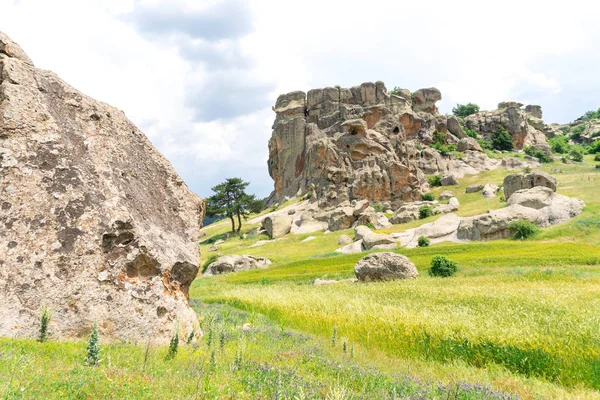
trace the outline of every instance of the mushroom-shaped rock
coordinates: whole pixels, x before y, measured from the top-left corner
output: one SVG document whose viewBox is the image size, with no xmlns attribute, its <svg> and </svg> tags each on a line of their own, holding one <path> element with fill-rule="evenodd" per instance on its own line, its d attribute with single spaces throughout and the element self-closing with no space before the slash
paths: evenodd
<svg viewBox="0 0 600 400">
<path fill-rule="evenodd" d="M 386 281 L 395 280 L 416 279 L 418 276 L 418 272 L 414 264 L 406 257 L 399 254 L 388 252 L 370 254 L 358 261 L 354 268 L 355 274 L 358 280 L 363 282 L 374 281 Z"/>
<path fill-rule="evenodd" d="M 414 100 L 413 110 L 416 112 L 424 112 L 434 114 L 438 114 L 438 109 L 436 106 L 436 102 L 442 99 L 441 92 L 436 88 L 423 88 L 425 89 L 420 89 L 414 92 L 413 96 Z"/>
</svg>

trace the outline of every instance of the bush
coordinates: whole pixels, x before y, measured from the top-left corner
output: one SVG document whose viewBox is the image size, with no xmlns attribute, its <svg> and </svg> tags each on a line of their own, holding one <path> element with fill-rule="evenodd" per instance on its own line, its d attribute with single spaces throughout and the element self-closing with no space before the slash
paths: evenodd
<svg viewBox="0 0 600 400">
<path fill-rule="evenodd" d="M 179 342 L 179 338 L 178 327 L 177 327 L 171 339 L 168 352 L 166 358 L 168 360 L 174 359 L 177 354 L 178 350 Z"/>
<path fill-rule="evenodd" d="M 434 201 L 434 195 L 431 193 L 424 193 L 422 196 L 422 200 L 425 201 Z"/>
<path fill-rule="evenodd" d="M 583 116 L 580 117 L 581 120 L 585 120 L 600 119 L 600 107 L 598 110 L 594 111 L 590 111 L 586 112 Z"/>
<path fill-rule="evenodd" d="M 600 164 L 596 164 L 595 167 L 596 169 L 600 169 Z"/>
<path fill-rule="evenodd" d="M 580 124 L 571 129 L 571 139 L 577 142 L 581 141 L 581 137 L 583 133 L 585 130 L 585 124 Z"/>
<path fill-rule="evenodd" d="M 477 133 L 476 131 L 465 127 L 463 130 L 467 136 L 472 138 L 477 139 L 478 137 Z"/>
<path fill-rule="evenodd" d="M 391 95 L 399 95 L 400 93 L 403 89 L 399 87 L 395 87 L 388 93 Z"/>
<path fill-rule="evenodd" d="M 377 202 L 373 204 L 373 208 L 374 208 L 376 212 L 383 212 L 383 207 L 382 203 L 378 202 Z"/>
<path fill-rule="evenodd" d="M 418 239 L 418 247 L 428 247 L 430 244 L 430 239 L 424 236 L 420 236 Z"/>
<path fill-rule="evenodd" d="M 596 154 L 600 153 L 600 140 L 596 140 L 598 141 L 594 141 L 591 145 L 588 146 L 587 151 L 590 154 Z"/>
<path fill-rule="evenodd" d="M 484 136 L 482 139 L 477 139 L 477 141 L 484 150 L 494 150 L 494 148 L 490 139 Z"/>
<path fill-rule="evenodd" d="M 540 150 L 538 150 L 533 153 L 533 157 L 537 158 L 541 163 L 551 163 L 554 161 L 553 158 L 544 152 Z"/>
<path fill-rule="evenodd" d="M 435 130 L 432 135 L 433 143 L 438 144 L 444 145 L 446 142 L 446 135 L 444 132 L 440 132 L 436 130 Z"/>
<path fill-rule="evenodd" d="M 422 206 L 419 210 L 419 219 L 424 219 L 431 216 L 432 214 L 432 209 L 428 206 Z"/>
<path fill-rule="evenodd" d="M 466 104 L 457 104 L 457 106 L 452 109 L 453 114 L 456 116 L 464 118 L 468 116 L 476 113 L 479 112 L 480 108 L 477 104 L 472 103 L 468 103 Z"/>
<path fill-rule="evenodd" d="M 439 175 L 435 175 L 427 177 L 427 180 L 429 184 L 431 187 L 442 186 L 441 181 L 441 176 Z"/>
<path fill-rule="evenodd" d="M 449 260 L 442 256 L 434 256 L 431 261 L 429 272 L 429 276 L 440 277 L 451 277 L 456 273 L 457 269 L 457 265 L 454 261 Z"/>
<path fill-rule="evenodd" d="M 521 239 L 519 240 L 527 239 L 534 236 L 540 229 L 534 224 L 527 220 L 518 220 L 510 223 L 508 227 L 509 232 L 513 233 L 513 239 Z"/>
<path fill-rule="evenodd" d="M 583 149 L 579 146 L 573 146 L 569 154 L 572 160 L 578 162 L 582 162 L 584 158 L 584 153 Z"/>
<path fill-rule="evenodd" d="M 505 151 L 509 151 L 513 150 L 513 144 L 512 137 L 508 131 L 503 127 L 499 126 L 495 131 L 492 136 L 492 147 L 497 150 Z"/>
<path fill-rule="evenodd" d="M 452 152 L 456 150 L 456 145 L 452 144 L 453 145 L 445 145 L 438 143 L 433 143 L 431 147 L 438 151 L 441 155 L 446 156 L 450 155 Z"/>
<path fill-rule="evenodd" d="M 596 154 L 594 157 L 594 161 L 600 161 L 600 154 Z"/>
<path fill-rule="evenodd" d="M 556 137 L 549 139 L 548 142 L 553 152 L 560 154 L 566 154 L 570 151 L 570 146 L 568 142 L 568 138 L 564 136 L 556 136 Z"/>
</svg>

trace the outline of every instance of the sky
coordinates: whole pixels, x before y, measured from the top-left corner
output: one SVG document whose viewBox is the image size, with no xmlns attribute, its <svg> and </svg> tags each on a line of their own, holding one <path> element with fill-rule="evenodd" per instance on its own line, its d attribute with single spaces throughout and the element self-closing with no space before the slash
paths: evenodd
<svg viewBox="0 0 600 400">
<path fill-rule="evenodd" d="M 348 87 L 369 81 L 383 80 L 389 89 L 396 86 L 413 90 L 435 86 L 442 91 L 441 111 L 448 114 L 456 103 L 476 102 L 484 109 L 494 109 L 500 101 L 511 100 L 543 106 L 545 122 L 569 122 L 588 110 L 600 108 L 600 26 L 597 22 L 600 3 L 587 0 L 553 1 L 528 0 L 493 2 L 462 0 L 394 1 L 272 0 L 0 0 L 0 29 L 22 46 L 38 68 L 49 69 L 84 93 L 123 110 L 169 160 L 191 189 L 202 196 L 210 196 L 212 187 L 229 177 L 240 177 L 250 182 L 249 191 L 266 198 L 274 187 L 267 170 L 268 146 L 274 115 L 271 107 L 280 93 L 337 85 Z"/>
</svg>

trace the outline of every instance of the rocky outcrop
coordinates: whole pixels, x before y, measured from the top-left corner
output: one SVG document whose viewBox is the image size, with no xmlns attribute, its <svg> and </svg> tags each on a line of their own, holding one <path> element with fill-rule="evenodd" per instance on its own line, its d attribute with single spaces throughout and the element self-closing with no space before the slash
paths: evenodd
<svg viewBox="0 0 600 400">
<path fill-rule="evenodd" d="M 416 279 L 418 276 L 418 272 L 414 264 L 406 257 L 402 255 L 394 253 L 385 252 L 371 254 L 358 261 L 354 268 L 355 275 L 358 280 L 362 282 L 385 281 L 397 280 Z"/>
<path fill-rule="evenodd" d="M 503 185 L 505 198 L 508 200 L 512 194 L 519 190 L 532 188 L 538 186 L 549 187 L 552 191 L 556 191 L 557 187 L 556 179 L 552 175 L 539 171 L 537 172 L 533 172 L 521 174 L 513 174 L 505 176 Z"/>
<path fill-rule="evenodd" d="M 203 275 L 206 276 L 210 276 L 236 272 L 253 269 L 263 269 L 268 267 L 271 265 L 271 261 L 265 258 L 246 255 L 229 255 L 218 258 L 215 262 L 209 264 Z"/>
<path fill-rule="evenodd" d="M 500 161 L 491 160 L 483 153 L 475 140 L 464 141 L 465 155 L 459 159 L 453 156 L 445 157 L 431 147 L 435 131 L 442 133 L 447 145 L 466 137 L 456 117 L 440 116 L 435 103 L 441 99 L 441 93 L 436 88 L 422 89 L 412 93 L 405 89 L 389 93 L 382 82 L 368 82 L 351 88 L 331 87 L 311 90 L 307 93 L 293 92 L 279 96 L 273 109 L 276 114 L 272 136 L 269 142 L 269 172 L 274 181 L 274 191 L 268 201 L 272 203 L 311 192 L 322 209 L 357 200 L 391 203 L 391 208 L 396 208 L 404 202 L 418 200 L 427 186 L 424 174 L 452 174 L 458 177 L 496 168 Z"/>
<path fill-rule="evenodd" d="M 146 137 L 117 109 L 88 97 L 71 87 L 51 72 L 36 69 L 23 50 L 4 35 L 0 36 L 0 335 L 33 337 L 37 331 L 40 308 L 46 306 L 54 310 L 49 334 L 59 338 L 74 338 L 87 335 L 93 323 L 97 323 L 103 337 L 129 341 L 146 340 L 151 336 L 155 342 L 167 342 L 178 325 L 181 336 L 199 332 L 197 317 L 188 304 L 188 288 L 197 275 L 199 262 L 198 239 L 204 211 L 203 201 L 191 192 L 166 159 L 159 154 Z"/>
<path fill-rule="evenodd" d="M 376 249 L 388 248 L 392 248 L 396 247 L 397 242 L 394 238 L 389 235 L 385 234 L 379 234 L 375 233 L 365 226 L 360 225 L 355 228 L 355 241 L 362 241 L 362 245 L 365 250 Z"/>
<path fill-rule="evenodd" d="M 457 150 L 461 152 L 470 151 L 476 151 L 481 152 L 483 151 L 480 145 L 477 141 L 476 139 L 470 137 L 461 138 L 457 145 Z"/>
<path fill-rule="evenodd" d="M 525 146 L 538 145 L 547 147 L 546 141 L 546 137 L 543 131 L 545 126 L 541 118 L 541 107 L 537 106 L 528 106 L 523 110 L 523 104 L 515 102 L 503 102 L 498 105 L 498 110 L 488 111 L 483 111 L 466 117 L 464 121 L 466 127 L 475 131 L 484 136 L 491 137 L 494 132 L 500 127 L 505 128 L 511 135 L 513 139 L 513 144 L 516 149 L 523 149 Z"/>
</svg>

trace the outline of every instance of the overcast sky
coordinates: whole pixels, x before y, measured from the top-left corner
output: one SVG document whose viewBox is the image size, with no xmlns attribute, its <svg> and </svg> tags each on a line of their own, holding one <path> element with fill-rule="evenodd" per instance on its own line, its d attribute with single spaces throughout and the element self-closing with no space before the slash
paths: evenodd
<svg viewBox="0 0 600 400">
<path fill-rule="evenodd" d="M 442 90 L 441 112 L 449 112 L 455 103 L 474 102 L 489 110 L 505 99 L 542 105 L 546 122 L 567 122 L 600 105 L 600 5 L 594 1 L 509 1 L 496 2 L 449 0 L 408 1 L 244 0 L 0 0 L 0 29 L 20 44 L 38 67 L 52 70 L 82 92 L 124 110 L 171 162 L 193 190 L 203 196 L 211 195 L 210 188 L 227 177 L 238 176 L 251 182 L 250 190 L 266 197 L 274 187 L 267 171 L 268 145 L 274 114 L 270 108 L 279 93 L 336 85 L 348 87 L 367 81 L 383 80 L 389 89 L 397 86 L 413 90 L 433 86 Z"/>
</svg>

